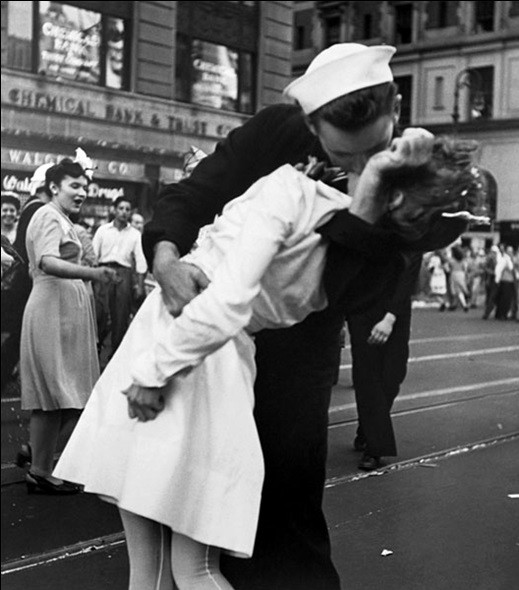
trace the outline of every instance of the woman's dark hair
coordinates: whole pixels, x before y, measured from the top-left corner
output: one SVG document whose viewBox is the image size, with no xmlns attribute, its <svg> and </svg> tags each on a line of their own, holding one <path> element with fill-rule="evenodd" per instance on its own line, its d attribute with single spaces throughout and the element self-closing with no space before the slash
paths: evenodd
<svg viewBox="0 0 519 590">
<path fill-rule="evenodd" d="M 73 178 L 78 178 L 83 175 L 88 180 L 84 170 L 80 164 L 71 160 L 70 158 L 64 158 L 57 164 L 48 169 L 45 176 L 46 180 L 45 187 L 50 193 L 50 183 L 53 182 L 58 186 L 67 175 Z"/>
<path fill-rule="evenodd" d="M 461 248 L 457 246 L 453 246 L 451 250 L 452 257 L 458 262 L 462 262 L 464 258 L 464 254 L 462 249 Z"/>
<path fill-rule="evenodd" d="M 1 195 L 1 204 L 9 204 L 13 205 L 16 209 L 18 212 L 20 209 L 21 205 L 19 197 L 13 192 L 2 192 Z"/>
<path fill-rule="evenodd" d="M 480 213 L 484 208 L 486 194 L 480 171 L 473 161 L 474 154 L 480 145 L 472 140 L 464 140 L 446 136 L 440 136 L 435 139 L 432 159 L 425 165 L 418 168 L 403 170 L 384 176 L 389 194 L 400 191 L 405 195 L 403 203 L 388 214 L 387 223 L 408 242 L 424 239 L 428 236 L 428 249 L 432 250 L 444 247 L 456 239 L 468 224 L 460 219 L 442 217 L 443 213 L 458 213 L 465 210 L 471 213 Z"/>
<path fill-rule="evenodd" d="M 326 104 L 309 115 L 310 121 L 317 129 L 320 121 L 325 121 L 337 128 L 349 131 L 356 130 L 372 123 L 382 116 L 392 114 L 394 107 L 394 103 L 397 92 L 397 85 L 393 82 L 388 82 L 356 91 L 338 98 Z"/>
</svg>

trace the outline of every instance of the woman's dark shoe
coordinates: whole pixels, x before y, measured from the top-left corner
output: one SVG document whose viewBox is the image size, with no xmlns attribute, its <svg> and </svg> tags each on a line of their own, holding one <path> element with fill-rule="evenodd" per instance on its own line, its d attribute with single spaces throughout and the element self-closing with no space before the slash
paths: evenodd
<svg viewBox="0 0 519 590">
<path fill-rule="evenodd" d="M 373 471 L 377 469 L 383 465 L 383 464 L 379 457 L 373 456 L 365 452 L 362 458 L 358 464 L 358 468 L 364 471 Z"/>
<path fill-rule="evenodd" d="M 32 452 L 31 448 L 29 444 L 22 444 L 21 449 L 18 453 L 14 463 L 21 468 L 27 468 L 31 466 L 32 460 Z"/>
<path fill-rule="evenodd" d="M 67 495 L 76 494 L 81 491 L 81 487 L 70 482 L 62 482 L 61 484 L 57 484 L 42 476 L 38 476 L 30 472 L 26 474 L 26 480 L 27 490 L 29 494 L 36 493 L 51 495 Z"/>
</svg>

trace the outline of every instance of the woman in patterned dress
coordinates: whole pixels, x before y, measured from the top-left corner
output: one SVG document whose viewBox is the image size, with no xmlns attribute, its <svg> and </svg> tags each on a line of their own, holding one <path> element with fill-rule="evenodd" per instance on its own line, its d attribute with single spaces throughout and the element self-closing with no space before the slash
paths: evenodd
<svg viewBox="0 0 519 590">
<path fill-rule="evenodd" d="M 89 182 L 88 173 L 79 163 L 64 159 L 46 172 L 46 184 L 52 196 L 51 202 L 40 208 L 34 215 L 28 227 L 26 241 L 30 270 L 33 280 L 33 286 L 23 317 L 21 344 L 21 393 L 22 409 L 31 411 L 30 426 L 30 447 L 32 454 L 32 464 L 26 476 L 28 491 L 55 494 L 77 493 L 80 488 L 72 483 L 62 481 L 52 476 L 54 457 L 59 437 L 72 431 L 99 375 L 94 317 L 85 281 L 89 280 L 106 282 L 117 280 L 115 271 L 106 267 L 92 268 L 81 265 L 81 243 L 69 215 L 78 212 L 86 197 L 86 188 Z"/>
</svg>

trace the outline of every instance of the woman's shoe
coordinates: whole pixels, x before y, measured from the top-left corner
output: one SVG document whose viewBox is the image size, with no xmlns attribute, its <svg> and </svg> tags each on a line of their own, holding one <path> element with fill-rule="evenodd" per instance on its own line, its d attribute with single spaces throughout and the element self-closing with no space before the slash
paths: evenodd
<svg viewBox="0 0 519 590">
<path fill-rule="evenodd" d="M 14 463 L 21 468 L 26 468 L 30 466 L 32 462 L 32 452 L 31 448 L 29 444 L 22 444 L 21 449 L 18 453 Z"/>
<path fill-rule="evenodd" d="M 358 464 L 358 468 L 364 471 L 373 471 L 384 465 L 381 460 L 380 457 L 373 456 L 365 452 L 362 458 Z"/>
<path fill-rule="evenodd" d="M 26 474 L 26 480 L 27 490 L 29 494 L 36 493 L 51 495 L 70 495 L 79 493 L 82 489 L 78 486 L 70 482 L 63 482 L 59 484 L 54 483 L 45 477 L 34 474 L 30 472 Z"/>
</svg>

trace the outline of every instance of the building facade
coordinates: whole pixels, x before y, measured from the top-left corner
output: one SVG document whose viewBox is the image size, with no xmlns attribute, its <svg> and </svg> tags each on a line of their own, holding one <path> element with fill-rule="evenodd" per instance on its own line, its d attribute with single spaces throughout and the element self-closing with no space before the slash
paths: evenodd
<svg viewBox="0 0 519 590">
<path fill-rule="evenodd" d="M 15 190 L 24 200 L 28 195 L 29 180 L 36 166 L 75 154 L 75 147 L 82 147 L 98 166 L 91 186 L 84 212 L 99 224 L 106 218 L 111 202 L 119 195 L 129 196 L 144 215 L 149 215 L 160 186 L 181 178 L 184 155 L 192 145 L 211 153 L 216 143 L 260 108 L 280 100 L 282 90 L 291 77 L 292 2 L 170 1 L 119 2 L 115 1 L 1 1 L 2 84 L 1 173 L 2 190 Z"/>
<path fill-rule="evenodd" d="M 337 42 L 359 42 L 367 45 L 390 44 L 398 47 L 392 65 L 402 98 L 402 124 L 425 127 L 434 133 L 454 133 L 481 141 L 480 165 L 491 173 L 497 184 L 497 194 L 494 214 L 496 222 L 491 229 L 492 239 L 519 246 L 519 106 L 519 1 L 364 1 L 340 1 L 294 2 L 293 76 L 300 75 L 317 52 Z M 473 238 L 488 242 L 487 232 L 470 232 Z"/>
</svg>

